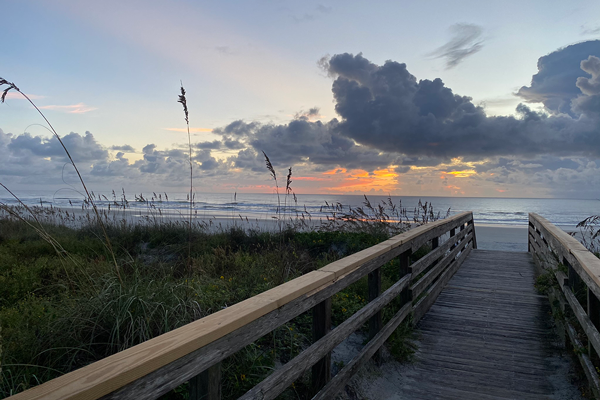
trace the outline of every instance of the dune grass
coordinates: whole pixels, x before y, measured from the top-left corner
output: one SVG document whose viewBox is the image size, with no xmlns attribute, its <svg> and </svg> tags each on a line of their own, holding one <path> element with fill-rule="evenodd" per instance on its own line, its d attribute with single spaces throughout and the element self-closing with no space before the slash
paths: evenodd
<svg viewBox="0 0 600 400">
<path fill-rule="evenodd" d="M 188 228 L 183 224 L 106 226 L 120 268 L 118 276 L 102 242 L 98 240 L 99 228 L 93 225 L 75 229 L 64 226 L 50 225 L 44 227 L 69 255 L 68 260 L 60 256 L 51 245 L 20 220 L 0 219 L 0 322 L 2 338 L 0 397 L 16 393 L 188 323 L 271 288 L 342 257 L 387 239 L 385 231 L 377 235 L 371 233 L 285 230 L 281 232 L 248 231 L 238 228 L 209 233 L 201 230 L 192 230 L 191 249 L 188 254 Z M 310 316 L 301 316 L 237 354 L 224 364 L 224 398 L 233 398 L 256 384 L 278 363 L 285 362 L 310 342 Z M 333 322 L 336 326 L 365 304 L 367 293 L 366 281 L 361 281 L 337 295 L 333 301 Z M 384 273 L 386 286 L 392 285 L 394 267 L 389 267 L 389 274 Z"/>
</svg>

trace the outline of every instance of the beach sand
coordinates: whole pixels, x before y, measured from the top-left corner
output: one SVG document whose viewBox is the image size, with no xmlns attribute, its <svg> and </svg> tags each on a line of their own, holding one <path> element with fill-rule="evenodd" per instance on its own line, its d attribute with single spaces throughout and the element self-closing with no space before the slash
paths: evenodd
<svg viewBox="0 0 600 400">
<path fill-rule="evenodd" d="M 514 251 L 527 251 L 528 230 L 526 226 L 513 226 L 499 225 L 479 224 L 475 223 L 475 229 L 478 249 L 489 250 Z"/>
<path fill-rule="evenodd" d="M 478 249 L 487 250 L 512 251 L 527 251 L 528 229 L 527 225 L 510 225 L 484 224 L 475 222 L 475 229 Z M 252 229 L 260 231 L 276 231 L 285 224 L 267 216 L 245 218 L 216 215 L 211 217 L 194 215 L 193 220 L 195 224 L 201 224 L 209 231 L 215 232 L 235 227 L 243 229 Z M 160 214 L 150 212 L 127 210 L 112 210 L 107 220 L 118 225 L 123 222 L 136 224 L 142 221 L 150 224 L 168 222 L 178 222 L 187 225 L 187 216 L 182 213 L 164 213 Z M 74 208 L 61 210 L 64 212 L 68 211 L 70 215 L 76 217 L 71 223 L 56 217 L 60 212 L 58 208 L 54 208 L 54 212 L 38 216 L 42 221 L 50 223 L 63 223 L 72 227 L 80 226 L 86 215 L 91 215 L 91 211 Z M 562 227 L 566 232 L 576 232 L 576 237 L 580 236 L 580 232 L 576 227 Z M 311 221 L 306 221 L 309 226 L 318 227 L 321 221 L 316 218 Z M 0 217 L 3 215 L 0 209 Z"/>
<path fill-rule="evenodd" d="M 479 224 L 475 223 L 475 227 L 478 249 L 488 250 L 511 251 L 528 251 L 528 226 Z M 559 227 L 567 232 L 577 232 L 576 238 L 580 232 L 574 227 Z"/>
</svg>

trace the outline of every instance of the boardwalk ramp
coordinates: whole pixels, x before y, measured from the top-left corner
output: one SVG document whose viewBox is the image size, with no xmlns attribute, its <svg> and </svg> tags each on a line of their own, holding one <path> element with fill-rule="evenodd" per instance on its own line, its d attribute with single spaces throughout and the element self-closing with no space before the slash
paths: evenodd
<svg viewBox="0 0 600 400">
<path fill-rule="evenodd" d="M 419 349 L 414 365 L 397 365 L 376 378 L 356 381 L 355 386 L 360 393 L 360 384 L 365 386 L 358 397 L 405 399 L 473 399 L 481 400 L 514 399 L 580 399 L 580 390 L 571 383 L 575 375 L 571 360 L 553 329 L 554 324 L 548 298 L 537 293 L 535 287 L 534 266 L 530 253 L 473 250 L 467 259 L 442 292 L 435 303 L 419 323 Z"/>
</svg>

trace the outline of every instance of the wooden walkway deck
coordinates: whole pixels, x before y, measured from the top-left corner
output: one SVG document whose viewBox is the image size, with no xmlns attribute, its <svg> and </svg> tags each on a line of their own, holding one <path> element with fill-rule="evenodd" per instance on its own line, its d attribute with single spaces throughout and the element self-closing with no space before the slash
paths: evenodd
<svg viewBox="0 0 600 400">
<path fill-rule="evenodd" d="M 560 358 L 560 351 L 556 346 L 557 336 L 551 328 L 553 324 L 548 299 L 538 294 L 534 287 L 534 267 L 531 255 L 525 252 L 507 252 L 474 250 L 451 280 L 418 326 L 421 333 L 420 349 L 416 365 L 404 374 L 404 383 L 401 399 L 544 399 L 579 398 L 577 390 L 565 375 L 564 365 L 570 365 L 569 360 L 557 363 L 552 361 Z"/>
</svg>

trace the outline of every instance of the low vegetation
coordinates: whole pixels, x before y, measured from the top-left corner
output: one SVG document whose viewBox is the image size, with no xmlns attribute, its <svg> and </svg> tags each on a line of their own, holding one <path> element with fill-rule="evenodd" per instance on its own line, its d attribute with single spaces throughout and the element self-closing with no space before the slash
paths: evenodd
<svg viewBox="0 0 600 400">
<path fill-rule="evenodd" d="M 115 269 L 112 255 L 107 254 L 102 229 L 94 225 L 72 228 L 58 224 L 43 224 L 34 229 L 26 221 L 8 216 L 0 220 L 0 290 L 1 364 L 0 398 L 16 393 L 171 330 L 257 294 L 338 259 L 387 239 L 390 234 L 387 230 L 363 232 L 354 229 L 326 230 L 285 229 L 274 232 L 249 230 L 238 227 L 210 231 L 198 228 L 189 232 L 187 224 L 174 222 L 104 225 L 119 269 Z M 239 396 L 260 381 L 278 364 L 286 362 L 311 342 L 311 315 L 301 315 L 233 356 L 224 363 L 224 399 Z M 333 325 L 337 325 L 366 304 L 368 291 L 366 277 L 333 297 Z M 397 262 L 390 262 L 382 268 L 384 290 L 399 278 Z M 410 353 L 402 344 L 406 335 L 394 335 L 392 351 L 402 357 Z M 384 320 L 391 317 L 399 305 L 393 305 L 384 309 Z M 168 395 L 172 398 L 185 398 L 184 389 Z M 38 234 L 40 229 L 53 238 L 51 243 Z M 291 391 L 302 387 L 299 381 Z M 61 243 L 59 252 L 53 243 Z"/>
</svg>

